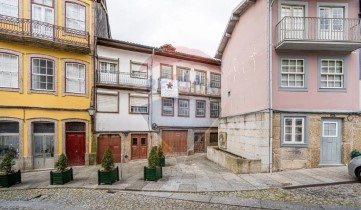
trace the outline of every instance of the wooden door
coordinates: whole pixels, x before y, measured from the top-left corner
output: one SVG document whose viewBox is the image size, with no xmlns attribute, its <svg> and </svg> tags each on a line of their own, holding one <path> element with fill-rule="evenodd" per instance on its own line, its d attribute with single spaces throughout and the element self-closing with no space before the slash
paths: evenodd
<svg viewBox="0 0 361 210">
<path fill-rule="evenodd" d="M 163 131 L 162 134 L 162 144 L 163 150 L 165 155 L 187 155 L 187 138 L 188 132 L 186 131 Z"/>
<path fill-rule="evenodd" d="M 323 164 L 341 164 L 341 159 L 342 131 L 342 120 L 340 119 L 322 119 L 322 129 L 321 146 L 320 163 Z"/>
<path fill-rule="evenodd" d="M 106 134 L 104 135 L 100 135 L 98 138 L 97 157 L 97 163 L 100 164 L 105 152 L 109 147 L 113 155 L 114 159 L 116 163 L 120 163 L 121 161 L 121 139 L 119 135 L 110 134 Z"/>
<path fill-rule="evenodd" d="M 138 135 L 138 134 L 136 135 L 132 135 L 131 138 L 131 158 L 132 160 L 141 159 L 146 159 L 147 157 L 147 146 L 148 148 L 147 134 Z"/>
<path fill-rule="evenodd" d="M 205 151 L 205 133 L 195 133 L 194 136 L 194 152 L 197 153 L 204 153 Z"/>
<path fill-rule="evenodd" d="M 71 166 L 81 165 L 85 165 L 85 133 L 67 133 L 66 136 L 66 155 L 68 159 L 68 164 Z"/>
</svg>

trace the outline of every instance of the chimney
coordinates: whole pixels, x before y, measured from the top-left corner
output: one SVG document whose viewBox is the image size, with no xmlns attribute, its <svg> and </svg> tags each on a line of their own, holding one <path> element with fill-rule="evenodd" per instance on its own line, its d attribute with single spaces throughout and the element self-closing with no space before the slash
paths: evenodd
<svg viewBox="0 0 361 210">
<path fill-rule="evenodd" d="M 160 49 L 164 50 L 169 51 L 175 52 L 176 50 L 177 49 L 170 44 L 165 44 L 161 46 L 160 45 Z"/>
</svg>

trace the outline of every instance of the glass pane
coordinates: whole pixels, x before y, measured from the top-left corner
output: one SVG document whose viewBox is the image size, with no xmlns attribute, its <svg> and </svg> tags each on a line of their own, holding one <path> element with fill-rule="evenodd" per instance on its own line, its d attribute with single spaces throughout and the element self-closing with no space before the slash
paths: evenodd
<svg viewBox="0 0 361 210">
<path fill-rule="evenodd" d="M 303 120 L 301 119 L 296 119 L 296 126 L 302 126 L 303 122 Z"/>
<path fill-rule="evenodd" d="M 34 123 L 34 133 L 54 133 L 55 129 L 54 128 L 54 123 Z"/>
<path fill-rule="evenodd" d="M 66 131 L 69 132 L 85 132 L 85 123 L 71 122 L 73 123 L 66 123 Z"/>
<path fill-rule="evenodd" d="M 292 126 L 292 119 L 285 119 L 285 125 L 288 126 Z"/>
<path fill-rule="evenodd" d="M 35 155 L 40 154 L 43 152 L 43 136 L 34 136 L 34 147 Z"/>
<path fill-rule="evenodd" d="M 291 142 L 292 140 L 292 135 L 290 134 L 285 134 L 285 142 Z"/>
<path fill-rule="evenodd" d="M 141 138 L 141 145 L 146 145 L 146 138 Z"/>
<path fill-rule="evenodd" d="M 46 153 L 46 157 L 54 157 L 54 136 L 45 136 L 45 144 L 44 153 Z"/>
<path fill-rule="evenodd" d="M 302 135 L 297 135 L 296 133 L 295 137 L 295 141 L 298 142 L 303 142 L 302 137 Z"/>
<path fill-rule="evenodd" d="M 137 138 L 133 138 L 132 141 L 132 145 L 137 145 Z"/>
<path fill-rule="evenodd" d="M 0 133 L 19 133 L 19 123 L 15 122 L 0 122 Z"/>
<path fill-rule="evenodd" d="M 292 127 L 287 127 L 289 126 L 285 127 L 285 133 L 288 134 L 292 134 Z"/>
</svg>

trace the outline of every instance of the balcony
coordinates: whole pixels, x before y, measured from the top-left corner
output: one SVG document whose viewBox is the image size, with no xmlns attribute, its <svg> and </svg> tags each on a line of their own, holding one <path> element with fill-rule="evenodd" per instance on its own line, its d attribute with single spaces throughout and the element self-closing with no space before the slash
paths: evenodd
<svg viewBox="0 0 361 210">
<path fill-rule="evenodd" d="M 147 75 L 135 72 L 131 73 L 125 72 L 115 72 L 97 71 L 97 78 L 96 83 L 98 87 L 114 88 L 123 89 L 131 89 L 150 90 L 151 86 L 151 81 L 147 76 Z"/>
<path fill-rule="evenodd" d="M 361 48 L 360 23 L 359 19 L 330 18 L 300 17 L 284 17 L 276 26 L 277 35 L 276 50 L 280 51 L 285 50 L 319 51 L 331 51 L 336 52 L 336 51 L 349 53 L 357 49 Z"/>
<path fill-rule="evenodd" d="M 213 84 L 212 84 L 209 86 L 203 85 L 199 85 L 193 82 L 178 82 L 178 91 L 180 95 L 189 95 L 200 96 L 217 97 L 221 97 L 221 88 Z M 160 91 L 161 83 L 161 79 L 159 79 L 158 84 L 159 84 L 158 89 L 159 93 L 161 90 Z"/>
<path fill-rule="evenodd" d="M 63 27 L 50 24 L 33 20 L 12 17 L 0 15 L 0 40 L 5 41 L 9 41 L 35 46 L 40 46 L 46 48 L 50 48 L 64 51 L 68 51 L 88 54 L 90 51 L 90 36 L 88 32 L 80 31 Z"/>
</svg>

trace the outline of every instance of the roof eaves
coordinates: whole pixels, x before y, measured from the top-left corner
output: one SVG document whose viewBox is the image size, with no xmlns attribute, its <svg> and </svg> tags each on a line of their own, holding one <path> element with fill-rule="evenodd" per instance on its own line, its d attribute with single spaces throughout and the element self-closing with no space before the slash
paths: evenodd
<svg viewBox="0 0 361 210">
<path fill-rule="evenodd" d="M 224 33 L 220 43 L 215 56 L 216 59 L 222 59 L 222 57 L 223 53 L 234 30 L 237 23 L 238 23 L 240 16 L 246 12 L 249 7 L 254 4 L 257 0 L 243 0 L 233 11 L 229 21 L 227 25 Z"/>
</svg>

